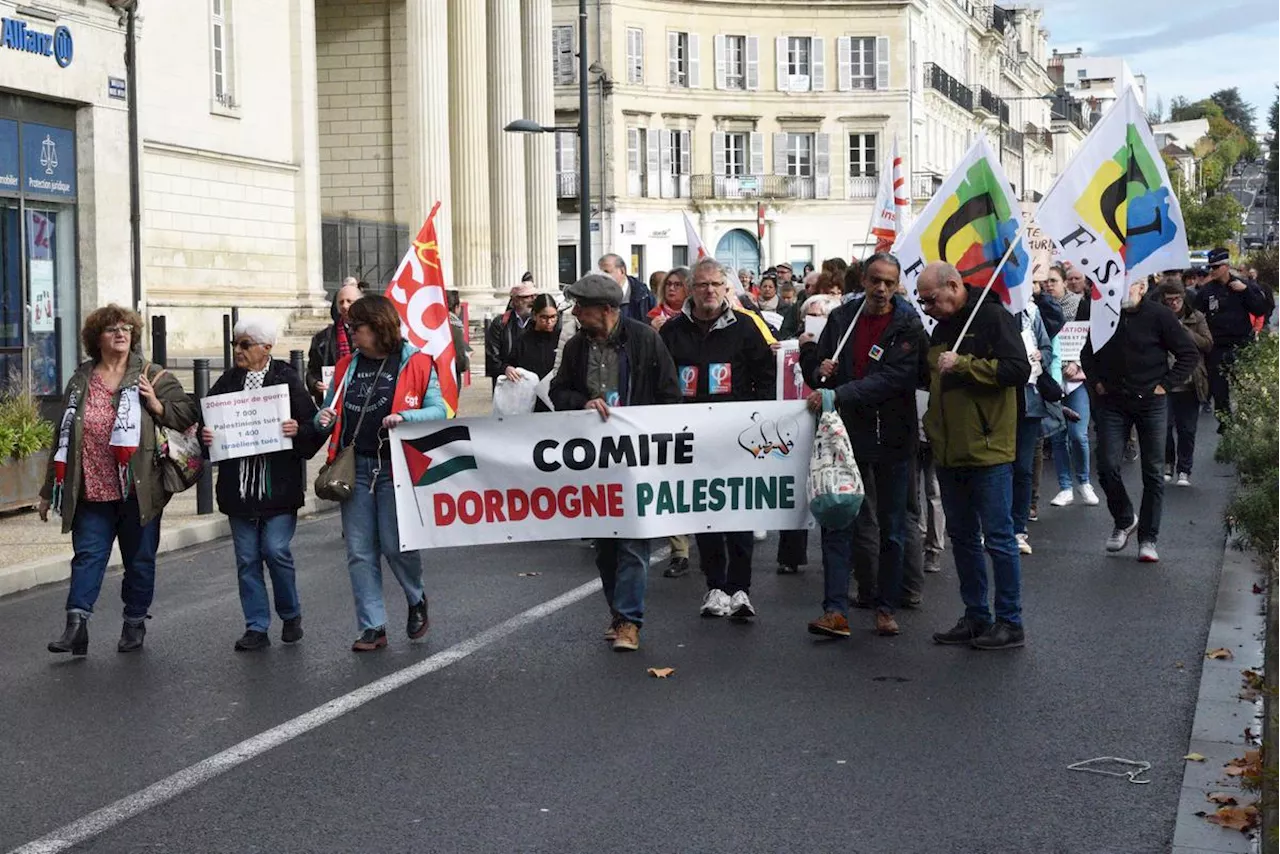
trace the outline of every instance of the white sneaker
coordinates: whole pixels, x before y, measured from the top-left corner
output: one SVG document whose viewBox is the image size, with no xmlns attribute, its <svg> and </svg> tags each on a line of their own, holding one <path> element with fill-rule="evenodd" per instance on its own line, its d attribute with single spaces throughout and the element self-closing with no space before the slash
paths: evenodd
<svg viewBox="0 0 1280 854">
<path fill-rule="evenodd" d="M 1051 506 L 1060 507 L 1068 506 L 1073 504 L 1075 499 L 1074 492 L 1071 488 L 1060 490 L 1050 502 Z"/>
<path fill-rule="evenodd" d="M 768 535 L 768 531 L 753 531 L 753 537 L 755 542 L 761 542 L 766 540 Z"/>
<path fill-rule="evenodd" d="M 1191 482 L 1189 473 L 1181 472 L 1177 476 L 1177 480 L 1176 485 L 1179 487 L 1191 487 Z"/>
<path fill-rule="evenodd" d="M 1119 552 L 1125 548 L 1130 537 L 1137 527 L 1138 523 L 1136 517 L 1128 528 L 1114 528 L 1112 535 L 1106 540 L 1106 550 L 1110 552 Z"/>
<path fill-rule="evenodd" d="M 731 608 L 731 601 L 729 596 L 723 591 L 719 589 L 713 589 L 708 591 L 703 601 L 700 612 L 703 617 L 723 617 L 729 615 Z"/>
<path fill-rule="evenodd" d="M 1140 542 L 1139 547 L 1138 561 L 1146 563 L 1155 563 L 1159 561 L 1159 557 L 1154 543 L 1150 542 Z"/>
<path fill-rule="evenodd" d="M 1081 496 L 1085 504 L 1089 506 L 1095 506 L 1100 503 L 1099 499 L 1092 485 L 1088 483 L 1080 485 Z"/>
<path fill-rule="evenodd" d="M 1033 554 L 1033 549 L 1028 539 L 1028 535 L 1024 533 L 1018 533 L 1014 535 L 1017 542 L 1019 554 L 1028 555 Z"/>
<path fill-rule="evenodd" d="M 733 594 L 730 600 L 730 612 L 729 616 L 734 619 L 748 619 L 754 617 L 756 613 L 746 592 L 744 591 L 738 591 Z"/>
</svg>

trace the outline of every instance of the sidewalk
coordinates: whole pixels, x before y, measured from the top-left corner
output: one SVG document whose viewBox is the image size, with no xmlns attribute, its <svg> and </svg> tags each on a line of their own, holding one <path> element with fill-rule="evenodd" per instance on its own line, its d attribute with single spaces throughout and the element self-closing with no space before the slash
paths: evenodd
<svg viewBox="0 0 1280 854">
<path fill-rule="evenodd" d="M 61 519 L 52 513 L 48 523 L 42 523 L 33 509 L 0 514 L 0 597 L 44 584 L 65 581 L 69 576 L 69 561 L 73 553 L 70 534 L 61 534 Z M 229 535 L 229 525 L 225 516 L 217 512 L 202 516 L 196 513 L 196 487 L 173 497 L 163 513 L 159 554 L 215 540 Z M 462 388 L 460 410 L 466 416 L 480 417 L 489 415 L 491 408 L 489 380 L 483 376 L 473 377 L 471 386 Z M 336 504 L 320 500 L 310 493 L 299 515 L 306 516 L 336 509 Z M 324 460 L 323 451 L 309 461 L 307 482 L 312 483 Z M 117 548 L 108 567 L 113 570 L 121 565 Z"/>
</svg>

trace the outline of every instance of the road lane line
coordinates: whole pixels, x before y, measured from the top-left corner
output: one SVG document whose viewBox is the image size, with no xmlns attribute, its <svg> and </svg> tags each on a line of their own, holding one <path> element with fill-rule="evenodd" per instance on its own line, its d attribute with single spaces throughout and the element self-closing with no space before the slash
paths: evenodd
<svg viewBox="0 0 1280 854">
<path fill-rule="evenodd" d="M 13 850 L 9 854 L 56 854 L 95 837 L 150 809 L 163 804 L 257 757 L 414 681 L 457 662 L 539 620 L 578 602 L 601 589 L 601 581 L 595 579 L 542 603 L 449 648 L 334 699 L 310 711 L 263 732 L 66 825 L 40 838 Z"/>
</svg>

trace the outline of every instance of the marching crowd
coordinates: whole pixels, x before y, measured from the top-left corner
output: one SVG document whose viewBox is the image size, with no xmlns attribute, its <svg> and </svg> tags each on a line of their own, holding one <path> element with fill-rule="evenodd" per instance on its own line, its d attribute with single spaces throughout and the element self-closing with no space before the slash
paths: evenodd
<svg viewBox="0 0 1280 854">
<path fill-rule="evenodd" d="M 1267 290 L 1232 271 L 1226 250 L 1213 250 L 1207 270 L 1174 271 L 1131 285 L 1109 342 L 1063 363 L 1058 336 L 1065 323 L 1090 319 L 1091 283 L 1078 269 L 1049 268 L 1024 311 L 1011 315 L 996 294 L 966 285 L 955 267 L 939 261 L 924 268 L 909 301 L 897 258 L 884 252 L 852 264 L 834 258 L 796 278 L 790 265 L 735 273 L 711 258 L 651 276 L 649 285 L 630 275 L 621 256 L 605 255 L 596 271 L 565 287 L 560 303 L 527 278 L 511 290 L 509 306 L 484 329 L 485 373 L 496 385 L 550 375 L 549 400 L 556 410 L 591 409 L 607 420 L 613 407 L 774 399 L 778 341 L 796 337 L 810 412 L 838 412 L 850 438 L 865 492 L 861 510 L 848 527 L 821 529 L 822 603 L 809 633 L 847 639 L 851 607 L 870 609 L 877 635 L 899 634 L 896 612 L 919 604 L 924 572 L 939 572 L 944 529 L 951 545 L 964 611 L 955 625 L 932 635 L 936 642 L 992 650 L 1023 646 L 1020 560 L 1033 552 L 1029 523 L 1039 517 L 1038 483 L 1047 446 L 1060 487 L 1048 505 L 1099 504 L 1090 473 L 1095 472 L 1115 527 L 1104 549 L 1120 553 L 1136 534 L 1139 561 L 1156 563 L 1164 484 L 1190 487 L 1197 421 L 1209 400 L 1221 418 L 1231 411 L 1226 371 L 1275 307 Z M 330 471 L 351 466 L 341 518 L 358 633 L 351 649 L 370 652 L 388 644 L 380 575 L 384 559 L 405 594 L 409 639 L 428 633 L 428 604 L 419 552 L 400 552 L 388 431 L 399 423 L 447 418 L 434 361 L 404 340 L 395 304 L 349 280 L 333 298 L 333 324 L 315 336 L 305 377 L 271 355 L 278 333 L 270 319 L 244 318 L 234 329 L 234 360 L 210 393 L 286 386 L 290 414 L 281 427 L 292 449 L 216 462 L 218 509 L 230 519 L 245 627 L 236 650 L 266 648 L 273 605 L 285 644 L 303 638 L 302 613 L 290 546 L 307 489 L 305 461 L 325 448 Z M 124 564 L 121 653 L 142 648 L 155 584 L 155 560 L 164 506 L 184 484 L 179 451 L 186 436 L 207 447 L 217 438 L 175 376 L 142 357 L 142 318 L 111 304 L 88 315 L 80 336 L 86 360 L 70 380 L 38 513 L 58 512 L 74 546 L 64 633 L 47 646 L 52 653 L 87 654 L 89 623 L 114 543 Z M 651 548 L 649 540 L 597 539 L 593 549 L 611 619 L 605 637 L 617 651 L 638 649 Z M 756 531 L 693 536 L 707 588 L 699 610 L 704 617 L 752 618 L 751 584 Z M 795 574 L 807 562 L 808 530 L 779 532 L 778 573 Z M 690 572 L 690 538 L 672 536 L 667 578 Z M 1140 458 L 1142 493 L 1136 509 L 1123 480 L 1122 461 Z M 455 300 L 449 305 L 460 372 L 465 371 L 467 351 Z"/>
</svg>

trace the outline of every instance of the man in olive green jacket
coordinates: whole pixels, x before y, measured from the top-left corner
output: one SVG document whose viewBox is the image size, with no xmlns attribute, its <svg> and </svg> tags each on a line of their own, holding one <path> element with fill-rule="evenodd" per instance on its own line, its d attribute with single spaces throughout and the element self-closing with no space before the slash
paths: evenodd
<svg viewBox="0 0 1280 854">
<path fill-rule="evenodd" d="M 1005 649 L 1024 645 L 1020 603 L 1020 560 L 1012 522 L 1012 465 L 1016 455 L 1016 431 L 1023 391 L 1032 371 L 1017 319 L 1006 311 L 996 294 L 966 287 L 954 265 L 938 262 L 926 266 L 917 283 L 919 306 L 938 323 L 931 334 L 929 355 L 930 395 L 923 425 L 933 451 L 965 612 L 953 629 L 933 635 L 937 643 L 970 645 L 978 649 Z M 991 553 L 994 594 L 994 622 L 988 601 L 986 553 Z M 961 339 L 961 331 L 972 314 L 973 320 Z"/>
</svg>

